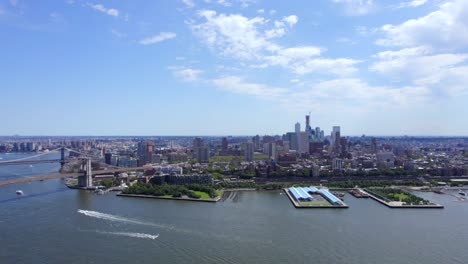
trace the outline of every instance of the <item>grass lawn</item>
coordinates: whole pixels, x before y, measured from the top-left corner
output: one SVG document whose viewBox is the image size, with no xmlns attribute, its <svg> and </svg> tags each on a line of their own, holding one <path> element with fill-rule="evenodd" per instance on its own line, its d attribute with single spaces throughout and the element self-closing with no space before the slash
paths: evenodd
<svg viewBox="0 0 468 264">
<path fill-rule="evenodd" d="M 241 161 L 245 160 L 243 156 L 224 156 L 216 155 L 211 157 L 210 158 L 210 162 L 232 162 L 233 159 L 237 158 Z"/>
<path fill-rule="evenodd" d="M 394 196 L 398 202 L 399 201 L 401 201 L 399 200 L 403 201 L 410 198 L 407 194 L 401 193 L 397 193 L 399 194 L 395 194 Z"/>
<path fill-rule="evenodd" d="M 263 160 L 267 160 L 269 159 L 268 155 L 255 154 L 254 156 L 254 160 L 256 161 Z"/>
<path fill-rule="evenodd" d="M 308 206 L 325 205 L 331 205 L 328 201 L 324 200 L 322 201 L 311 201 L 303 202 L 299 202 L 300 205 Z"/>
<path fill-rule="evenodd" d="M 200 198 L 203 199 L 211 199 L 211 198 L 207 193 L 199 191 L 194 191 L 194 193 L 200 195 Z"/>
</svg>

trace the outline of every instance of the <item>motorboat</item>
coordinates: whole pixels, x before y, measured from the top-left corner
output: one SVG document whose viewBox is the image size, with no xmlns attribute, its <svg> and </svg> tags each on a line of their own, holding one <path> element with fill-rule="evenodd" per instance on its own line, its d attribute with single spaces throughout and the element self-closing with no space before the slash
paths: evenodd
<svg viewBox="0 0 468 264">
<path fill-rule="evenodd" d="M 102 189 L 96 189 L 94 192 L 95 194 L 102 195 L 105 193 Z"/>
<path fill-rule="evenodd" d="M 466 193 L 464 191 L 460 190 L 459 191 L 458 193 L 462 196 L 466 196 Z"/>
<path fill-rule="evenodd" d="M 23 191 L 21 190 L 17 190 L 16 193 L 18 195 L 24 195 Z"/>
</svg>

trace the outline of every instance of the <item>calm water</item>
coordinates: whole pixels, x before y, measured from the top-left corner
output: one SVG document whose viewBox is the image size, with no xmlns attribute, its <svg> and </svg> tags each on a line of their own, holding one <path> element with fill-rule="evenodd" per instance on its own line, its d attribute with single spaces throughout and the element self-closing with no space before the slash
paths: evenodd
<svg viewBox="0 0 468 264">
<path fill-rule="evenodd" d="M 275 192 L 238 192 L 224 202 L 214 204 L 206 203 L 152 200 L 117 197 L 113 194 L 99 195 L 65 188 L 62 179 L 50 181 L 0 187 L 0 263 L 221 263 L 406 263 L 468 263 L 468 203 L 456 202 L 452 196 L 426 193 L 420 195 L 447 206 L 442 210 L 389 209 L 372 200 L 360 199 L 347 195 L 344 200 L 350 205 L 350 209 L 313 210 L 295 209 L 285 195 Z M 42 164 L 33 166 L 0 167 L 0 178 L 19 177 L 56 170 L 59 164 Z M 22 189 L 26 195 L 18 199 L 15 194 L 16 189 Z M 0 154 L 3 159 L 11 158 Z"/>
</svg>

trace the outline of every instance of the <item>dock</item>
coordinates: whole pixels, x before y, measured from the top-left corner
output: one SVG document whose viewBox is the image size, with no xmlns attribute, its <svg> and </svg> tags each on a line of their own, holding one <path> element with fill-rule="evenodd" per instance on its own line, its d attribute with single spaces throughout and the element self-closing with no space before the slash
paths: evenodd
<svg viewBox="0 0 468 264">
<path fill-rule="evenodd" d="M 445 207 L 442 205 L 438 204 L 422 205 L 418 205 L 404 204 L 401 202 L 392 201 L 388 202 L 382 199 L 376 195 L 369 191 L 366 191 L 362 189 L 358 188 L 360 192 L 366 194 L 371 198 L 384 205 L 390 208 L 411 209 L 442 209 Z"/>
<path fill-rule="evenodd" d="M 349 206 L 343 202 L 342 203 L 341 201 L 342 205 L 335 205 L 330 203 L 328 204 L 312 204 L 306 205 L 300 204 L 300 202 L 295 199 L 291 194 L 288 189 L 289 188 L 284 188 L 283 190 L 287 195 L 289 199 L 295 208 L 329 208 L 327 209 L 333 208 L 337 209 L 338 208 L 349 208 Z"/>
</svg>

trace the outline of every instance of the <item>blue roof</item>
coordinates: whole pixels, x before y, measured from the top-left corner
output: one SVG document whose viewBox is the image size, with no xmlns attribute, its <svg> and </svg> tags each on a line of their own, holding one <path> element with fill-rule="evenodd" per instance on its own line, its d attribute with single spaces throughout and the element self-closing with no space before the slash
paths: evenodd
<svg viewBox="0 0 468 264">
<path fill-rule="evenodd" d="M 302 194 L 302 196 L 306 199 L 312 199 L 312 197 L 308 194 L 306 190 L 303 190 L 305 189 L 300 187 L 296 189 L 298 190 L 298 192 Z"/>
<path fill-rule="evenodd" d="M 334 203 L 338 203 L 342 204 L 341 200 L 332 194 L 326 189 L 321 189 L 318 191 L 322 194 L 332 202 Z"/>
<path fill-rule="evenodd" d="M 290 187 L 289 190 L 294 197 L 298 200 L 300 199 L 304 199 L 308 200 L 313 199 L 306 191 L 301 188 Z"/>
</svg>

